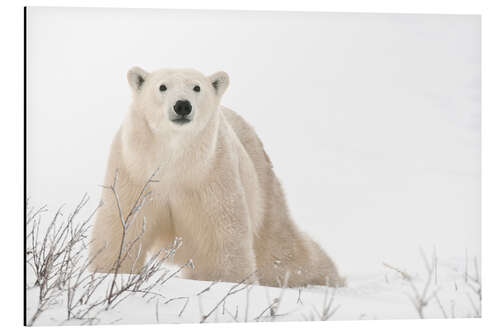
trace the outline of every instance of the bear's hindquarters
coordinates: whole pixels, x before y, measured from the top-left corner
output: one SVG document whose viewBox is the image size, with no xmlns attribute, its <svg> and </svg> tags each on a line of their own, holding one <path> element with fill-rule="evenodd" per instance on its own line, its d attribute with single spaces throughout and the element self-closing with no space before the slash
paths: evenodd
<svg viewBox="0 0 500 333">
<path fill-rule="evenodd" d="M 277 226 L 273 225 L 264 226 L 254 240 L 254 246 L 257 264 L 257 273 L 260 284 L 269 286 L 280 287 L 301 287 L 309 285 L 326 285 L 334 287 L 341 287 L 345 285 L 344 279 L 339 274 L 336 266 L 322 248 L 306 234 L 299 231 L 291 222 L 287 223 L 281 223 Z"/>
</svg>

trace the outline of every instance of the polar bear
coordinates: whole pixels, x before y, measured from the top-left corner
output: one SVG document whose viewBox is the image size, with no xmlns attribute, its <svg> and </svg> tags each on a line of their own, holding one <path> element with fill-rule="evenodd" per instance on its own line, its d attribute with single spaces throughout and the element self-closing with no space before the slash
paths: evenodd
<svg viewBox="0 0 500 333">
<path fill-rule="evenodd" d="M 105 178 L 105 185 L 112 184 L 118 171 L 115 187 L 123 213 L 130 210 L 148 179 L 160 167 L 154 178 L 159 181 L 151 184 L 151 198 L 141 207 L 136 220 L 148 223 L 135 223 L 127 230 L 125 241 L 134 245 L 120 266 L 119 273 L 135 273 L 142 267 L 148 254 L 170 246 L 176 237 L 182 237 L 182 245 L 175 254 L 174 262 L 180 265 L 192 258 L 194 269 L 184 270 L 184 277 L 200 280 L 240 281 L 254 272 L 259 285 L 295 287 L 309 285 L 343 286 L 344 281 L 333 262 L 318 244 L 297 228 L 290 216 L 283 191 L 261 142 L 252 127 L 240 116 L 231 110 L 220 105 L 220 101 L 229 84 L 229 76 L 224 72 L 218 72 L 208 77 L 193 69 L 161 69 L 149 73 L 138 67 L 134 67 L 126 74 L 134 96 L 130 108 L 112 143 Z M 98 210 L 90 244 L 91 269 L 98 272 L 110 272 L 119 254 L 122 226 L 113 191 L 104 189 L 102 193 L 103 206 Z"/>
</svg>

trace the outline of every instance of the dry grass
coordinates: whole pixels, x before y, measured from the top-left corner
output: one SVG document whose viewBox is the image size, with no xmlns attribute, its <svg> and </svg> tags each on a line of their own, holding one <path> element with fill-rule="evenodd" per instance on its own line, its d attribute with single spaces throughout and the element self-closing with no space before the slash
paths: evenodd
<svg viewBox="0 0 500 333">
<path fill-rule="evenodd" d="M 455 318 L 455 303 L 452 299 L 450 303 L 450 308 L 447 312 L 439 296 L 440 288 L 438 284 L 438 259 L 435 247 L 432 254 L 432 261 L 429 261 L 424 251 L 420 249 L 421 257 L 427 273 L 422 287 L 418 288 L 414 277 L 403 270 L 383 262 L 385 267 L 393 271 L 397 272 L 409 287 L 411 292 L 406 294 L 418 314 L 419 318 L 424 319 L 425 315 L 424 311 L 433 299 L 439 308 L 444 319 Z M 474 273 L 472 276 L 468 270 L 469 259 L 466 251 L 465 262 L 465 269 L 462 275 L 464 284 L 470 289 L 470 292 L 465 292 L 465 295 L 469 301 L 470 307 L 472 311 L 469 316 L 479 318 L 481 317 L 481 310 L 482 290 L 481 279 L 477 257 L 473 259 L 474 267 Z M 455 289 L 458 288 L 455 282 Z"/>
</svg>

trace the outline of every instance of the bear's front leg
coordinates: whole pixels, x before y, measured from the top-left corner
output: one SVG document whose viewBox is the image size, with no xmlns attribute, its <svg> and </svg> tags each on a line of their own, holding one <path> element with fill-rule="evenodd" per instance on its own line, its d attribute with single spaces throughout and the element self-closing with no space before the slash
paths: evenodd
<svg viewBox="0 0 500 333">
<path fill-rule="evenodd" d="M 151 201 L 147 201 L 135 214 L 131 214 L 139 196 L 140 190 L 123 184 L 129 184 L 123 176 L 116 184 L 117 197 L 114 196 L 111 189 L 104 189 L 102 196 L 103 205 L 98 211 L 93 228 L 89 251 L 89 267 L 91 271 L 107 273 L 113 272 L 124 273 L 138 273 L 143 267 L 147 255 L 156 236 L 161 230 L 154 225 L 156 214 L 151 208 Z"/>
<path fill-rule="evenodd" d="M 180 265 L 191 259 L 195 269 L 185 269 L 183 276 L 190 279 L 216 281 L 238 282 L 243 281 L 247 283 L 255 281 L 256 262 L 253 247 L 253 236 L 250 219 L 242 191 L 221 191 L 211 188 L 208 192 L 199 191 L 196 195 L 184 197 L 183 209 L 174 211 L 175 228 L 178 236 L 182 237 L 184 243 L 174 258 L 176 263 Z"/>
<path fill-rule="evenodd" d="M 243 234 L 237 238 L 241 241 L 237 244 L 232 240 L 233 234 L 225 239 L 223 239 L 219 236 L 217 240 L 219 242 L 218 246 L 209 246 L 201 248 L 192 256 L 193 268 L 185 271 L 184 277 L 197 280 L 214 281 L 241 282 L 250 283 L 256 280 L 255 276 L 256 266 L 255 259 L 253 256 L 253 250 L 248 245 L 246 240 L 247 236 Z"/>
<path fill-rule="evenodd" d="M 109 273 L 117 270 L 118 273 L 138 273 L 143 267 L 151 237 L 151 232 L 143 231 L 142 221 L 136 221 L 124 232 L 119 217 L 104 211 L 97 216 L 92 235 L 92 241 L 90 242 L 89 261 L 91 270 L 97 272 Z M 142 214 L 138 217 L 143 219 Z"/>
</svg>

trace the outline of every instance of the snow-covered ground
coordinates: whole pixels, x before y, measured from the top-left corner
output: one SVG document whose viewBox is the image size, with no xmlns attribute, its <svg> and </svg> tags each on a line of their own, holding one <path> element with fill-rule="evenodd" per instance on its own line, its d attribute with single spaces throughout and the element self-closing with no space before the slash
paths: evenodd
<svg viewBox="0 0 500 333">
<path fill-rule="evenodd" d="M 64 295 L 39 316 L 34 325 L 68 325 L 97 324 L 197 323 L 202 321 L 209 322 L 282 321 L 384 319 L 404 319 L 420 317 L 413 302 L 418 299 L 408 281 L 404 280 L 399 273 L 389 269 L 385 273 L 371 276 L 350 277 L 348 287 L 336 289 L 316 286 L 301 289 L 275 288 L 253 285 L 240 285 L 236 288 L 234 283 L 216 283 L 191 280 L 174 277 L 160 288 L 153 290 L 162 296 L 133 294 L 115 308 L 99 312 L 94 320 L 66 320 L 66 309 Z M 422 313 L 424 318 L 459 318 L 480 316 L 480 302 L 478 296 L 464 278 L 464 261 L 440 263 L 437 275 L 433 277 L 428 289 L 428 304 L 423 307 Z M 38 288 L 28 289 L 28 319 L 32 316 L 36 309 L 38 293 Z M 427 278 L 427 273 L 414 275 L 414 284 L 419 294 L 423 292 Z M 234 294 L 226 296 L 232 290 L 237 290 Z"/>
<path fill-rule="evenodd" d="M 125 74 L 135 64 L 151 70 L 161 67 L 194 67 L 208 74 L 222 69 L 229 73 L 232 82 L 221 103 L 237 111 L 257 130 L 282 182 L 292 214 L 298 226 L 318 242 L 338 264 L 340 272 L 347 277 L 349 285 L 335 292 L 334 305 L 341 305 L 331 319 L 412 318 L 419 315 L 406 293 L 413 293 L 408 281 L 384 263 L 410 273 L 420 290 L 424 287 L 426 274 L 419 248 L 438 258 L 437 275 L 430 286 L 433 292 L 439 285 L 438 297 L 448 317 L 462 317 L 477 313 L 472 305 L 478 302 L 465 284 L 464 271 L 473 272 L 473 258 L 477 258 L 480 269 L 480 135 L 481 105 L 480 18 L 476 16 L 243 12 L 54 8 L 28 8 L 27 185 L 32 206 L 48 205 L 49 217 L 62 204 L 72 208 L 86 192 L 91 198 L 83 213 L 89 213 L 98 202 L 110 143 L 131 101 Z M 190 297 L 181 317 L 184 299 L 168 302 L 147 301 L 135 294 L 114 309 L 100 313 L 99 322 L 143 323 L 158 322 L 198 322 L 232 285 L 221 282 L 199 297 L 195 294 L 211 283 L 173 278 L 161 288 L 162 298 Z M 301 320 L 322 313 L 325 291 L 313 286 L 302 291 L 302 302 L 297 302 L 298 290 L 286 289 L 279 308 L 274 320 Z M 244 320 L 247 309 L 245 290 L 231 296 L 207 321 L 231 321 L 238 305 L 238 321 Z M 251 289 L 247 320 L 254 320 L 282 290 L 256 286 Z M 65 320 L 63 299 L 42 314 L 36 324 L 57 324 Z M 425 317 L 444 317 L 435 298 L 423 310 Z M 37 289 L 28 290 L 28 313 L 37 307 Z"/>
</svg>

